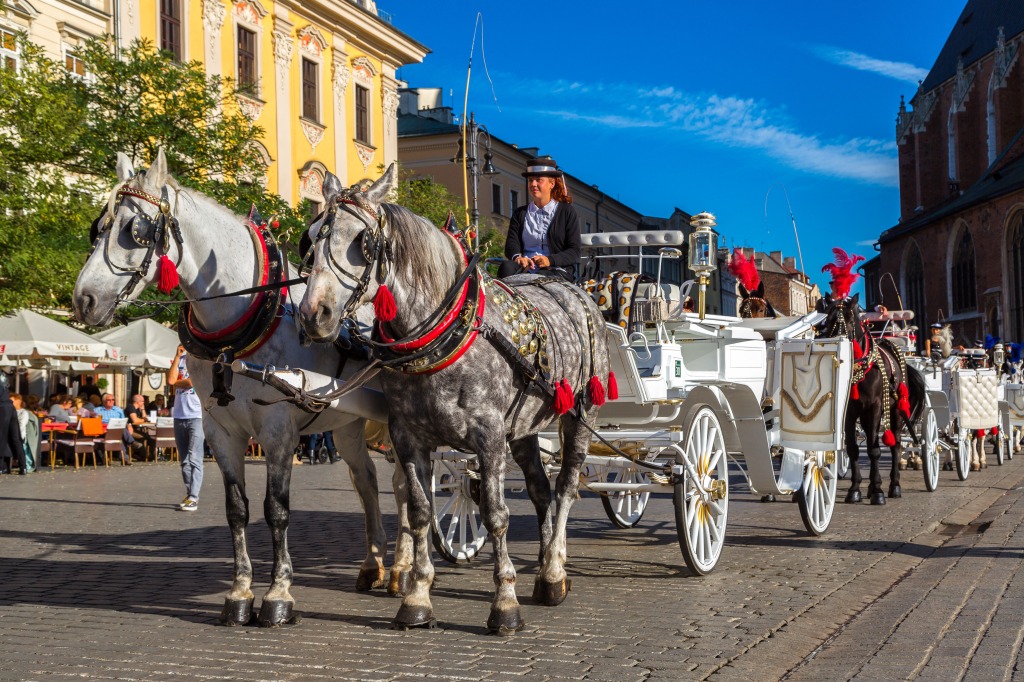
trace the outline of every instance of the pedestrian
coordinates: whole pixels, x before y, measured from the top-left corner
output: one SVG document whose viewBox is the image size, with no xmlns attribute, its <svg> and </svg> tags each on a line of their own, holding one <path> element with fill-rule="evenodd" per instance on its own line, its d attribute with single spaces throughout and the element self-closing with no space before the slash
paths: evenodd
<svg viewBox="0 0 1024 682">
<path fill-rule="evenodd" d="M 23 398 L 19 393 L 9 394 L 15 408 L 19 429 L 23 444 L 24 458 L 19 458 L 20 474 L 33 473 L 37 468 L 37 464 L 40 441 L 40 429 L 38 417 L 27 409 Z"/>
<path fill-rule="evenodd" d="M 21 473 L 25 474 L 25 456 L 24 447 L 15 407 L 10 397 L 5 380 L 0 382 L 0 473 L 11 473 L 12 458 L 17 457 L 21 467 Z M 0 373 L 0 377 L 6 378 Z"/>
<path fill-rule="evenodd" d="M 524 173 L 531 201 L 512 212 L 504 252 L 506 260 L 499 265 L 498 278 L 525 273 L 557 276 L 574 282 L 580 260 L 581 244 L 579 220 L 565 186 L 564 175 L 550 156 L 530 160 Z"/>
<path fill-rule="evenodd" d="M 173 410 L 175 440 L 187 495 L 178 506 L 183 511 L 197 511 L 203 476 L 204 433 L 202 426 L 202 404 L 193 386 L 187 366 L 185 348 L 179 344 L 167 376 L 167 384 L 175 390 Z"/>
</svg>

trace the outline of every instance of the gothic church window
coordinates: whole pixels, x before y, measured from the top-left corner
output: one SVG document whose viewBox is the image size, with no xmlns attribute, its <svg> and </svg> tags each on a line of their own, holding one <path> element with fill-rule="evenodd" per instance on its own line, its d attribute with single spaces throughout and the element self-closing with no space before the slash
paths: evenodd
<svg viewBox="0 0 1024 682">
<path fill-rule="evenodd" d="M 964 227 L 958 239 L 953 254 L 953 263 L 951 271 L 952 309 L 954 313 L 973 311 L 976 307 L 975 255 L 972 238 L 968 229 Z"/>
</svg>

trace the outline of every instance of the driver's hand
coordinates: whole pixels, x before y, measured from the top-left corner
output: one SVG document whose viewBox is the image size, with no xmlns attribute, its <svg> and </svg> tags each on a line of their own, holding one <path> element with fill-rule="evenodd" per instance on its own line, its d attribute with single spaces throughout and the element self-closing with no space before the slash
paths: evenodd
<svg viewBox="0 0 1024 682">
<path fill-rule="evenodd" d="M 543 255 L 538 255 L 533 258 L 534 266 L 541 268 L 546 268 L 550 267 L 550 260 L 547 256 Z"/>
<path fill-rule="evenodd" d="M 516 257 L 515 262 L 523 268 L 530 270 L 535 269 L 535 264 L 533 260 L 528 257 L 521 256 L 517 258 Z"/>
</svg>

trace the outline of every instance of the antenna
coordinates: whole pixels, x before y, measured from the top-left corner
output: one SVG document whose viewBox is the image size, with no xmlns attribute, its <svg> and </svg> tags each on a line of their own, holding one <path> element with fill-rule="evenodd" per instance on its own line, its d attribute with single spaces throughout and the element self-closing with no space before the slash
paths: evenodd
<svg viewBox="0 0 1024 682">
<path fill-rule="evenodd" d="M 807 275 L 802 256 L 802 252 L 799 240 L 797 226 L 787 190 L 781 182 L 769 188 L 766 193 L 764 207 L 765 218 L 767 222 L 767 212 L 768 198 L 772 189 L 776 186 L 781 187 L 785 197 L 790 218 L 793 227 L 800 266 L 801 274 L 803 274 L 805 280 L 804 285 L 810 285 L 809 276 Z M 810 294 L 811 286 L 805 286 L 805 292 L 807 307 L 809 312 L 811 308 Z"/>
</svg>

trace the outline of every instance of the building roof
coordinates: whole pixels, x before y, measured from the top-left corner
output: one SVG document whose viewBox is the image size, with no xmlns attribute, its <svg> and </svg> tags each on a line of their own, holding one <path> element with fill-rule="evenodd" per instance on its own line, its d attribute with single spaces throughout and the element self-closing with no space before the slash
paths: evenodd
<svg viewBox="0 0 1024 682">
<path fill-rule="evenodd" d="M 397 127 L 399 138 L 424 136 L 453 133 L 458 133 L 460 129 L 458 125 L 443 122 L 436 119 L 415 114 L 399 113 Z"/>
<path fill-rule="evenodd" d="M 969 0 L 922 85 L 922 92 L 929 92 L 956 75 L 958 61 L 962 59 L 965 69 L 994 50 L 999 28 L 1002 27 L 1007 41 L 1024 31 L 1024 3 L 1019 0 Z"/>
<path fill-rule="evenodd" d="M 879 238 L 879 243 L 884 243 L 938 220 L 958 213 L 978 204 L 1024 189 L 1024 153 L 1001 166 L 998 161 L 976 182 L 961 194 L 931 210 L 884 231 Z M 1023 127 L 1017 137 L 1024 135 Z"/>
</svg>

